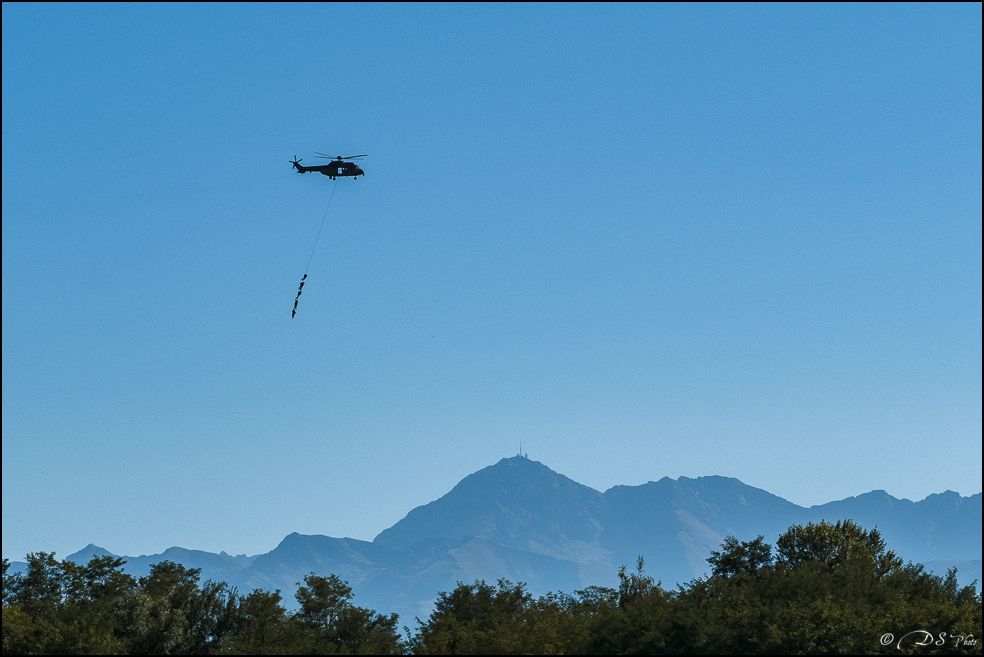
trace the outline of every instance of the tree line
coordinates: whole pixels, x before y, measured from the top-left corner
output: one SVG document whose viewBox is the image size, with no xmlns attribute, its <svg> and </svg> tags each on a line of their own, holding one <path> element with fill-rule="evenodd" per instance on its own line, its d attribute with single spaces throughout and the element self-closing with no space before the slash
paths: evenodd
<svg viewBox="0 0 984 657">
<path fill-rule="evenodd" d="M 56 559 L 52 553 L 29 553 L 25 573 L 9 574 L 10 562 L 3 559 L 2 649 L 4 654 L 923 654 L 981 654 L 982 600 L 973 585 L 959 588 L 953 568 L 944 577 L 927 572 L 921 564 L 906 563 L 887 547 L 877 529 L 866 530 L 850 520 L 793 525 L 771 546 L 761 536 L 749 542 L 730 537 L 707 559 L 711 573 L 672 590 L 648 576 L 641 556 L 632 571 L 622 566 L 616 588 L 592 586 L 580 591 L 532 596 L 522 583 L 459 583 L 453 591 L 439 593 L 430 617 L 400 631 L 397 614 L 385 615 L 352 604 L 352 588 L 336 576 L 307 575 L 296 593 L 297 609 L 288 612 L 279 593 L 256 589 L 244 596 L 223 582 L 201 581 L 200 571 L 167 561 L 153 565 L 148 576 L 136 578 L 122 571 L 123 559 L 100 556 L 83 565 Z"/>
</svg>

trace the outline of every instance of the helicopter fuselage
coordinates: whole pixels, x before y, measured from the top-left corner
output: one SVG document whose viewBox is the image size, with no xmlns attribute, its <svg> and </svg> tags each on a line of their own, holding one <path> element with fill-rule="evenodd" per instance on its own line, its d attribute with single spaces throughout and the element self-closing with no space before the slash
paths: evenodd
<svg viewBox="0 0 984 657">
<path fill-rule="evenodd" d="M 366 173 L 353 162 L 340 161 L 334 160 L 328 164 L 312 166 L 303 166 L 296 161 L 292 163 L 299 173 L 313 172 L 317 172 L 327 176 L 332 179 L 339 177 L 357 177 Z"/>
</svg>

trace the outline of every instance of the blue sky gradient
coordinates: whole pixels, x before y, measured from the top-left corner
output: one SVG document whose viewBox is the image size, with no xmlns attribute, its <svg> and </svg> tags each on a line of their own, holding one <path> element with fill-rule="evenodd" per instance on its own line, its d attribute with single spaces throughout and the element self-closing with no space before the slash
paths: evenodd
<svg viewBox="0 0 984 657">
<path fill-rule="evenodd" d="M 965 495 L 981 492 L 981 5 L 222 5 L 3 4 L 3 556 L 15 560 L 40 549 L 64 556 L 91 541 L 123 554 L 153 553 L 171 546 L 258 554 L 293 531 L 368 539 L 471 473 L 523 448 L 533 459 L 598 490 L 668 477 L 725 474 L 807 506 L 878 489 L 914 500 L 951 488 Z M 312 164 L 314 153 L 368 153 L 360 180 L 295 174 L 288 161 L 294 154 Z M 292 303 L 333 185 L 337 187 L 294 321 Z"/>
</svg>

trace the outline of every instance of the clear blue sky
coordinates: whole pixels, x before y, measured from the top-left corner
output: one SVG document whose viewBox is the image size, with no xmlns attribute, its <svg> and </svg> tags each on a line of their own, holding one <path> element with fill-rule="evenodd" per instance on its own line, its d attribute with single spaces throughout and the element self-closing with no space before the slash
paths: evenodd
<svg viewBox="0 0 984 657">
<path fill-rule="evenodd" d="M 965 495 L 981 492 L 981 173 L 981 4 L 960 5 L 103 5 L 3 4 L 2 331 L 3 557 L 43 550 L 65 556 L 91 541 L 122 555 L 159 552 L 168 547 L 264 553 L 292 531 L 371 539 L 411 509 L 445 494 L 462 477 L 518 451 L 596 489 L 669 477 L 725 474 L 807 506 L 878 489 L 914 500 L 951 488 Z M 310 164 L 315 153 L 367 154 L 365 179 L 340 179 L 294 320 L 289 313 L 333 184 L 326 176 L 295 174 L 288 161 L 294 154 Z"/>
</svg>

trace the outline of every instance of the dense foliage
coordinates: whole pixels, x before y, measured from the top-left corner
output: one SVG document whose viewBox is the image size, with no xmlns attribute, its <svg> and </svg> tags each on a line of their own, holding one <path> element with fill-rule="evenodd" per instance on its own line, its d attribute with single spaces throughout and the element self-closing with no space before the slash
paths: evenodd
<svg viewBox="0 0 984 657">
<path fill-rule="evenodd" d="M 123 560 L 99 556 L 83 567 L 68 561 L 56 561 L 50 553 L 28 554 L 28 568 L 25 574 L 8 576 L 9 562 L 3 562 L 3 654 L 352 654 L 400 654 L 406 651 L 398 632 L 396 615 L 385 616 L 351 605 L 352 589 L 334 575 L 326 578 L 309 574 L 295 596 L 301 608 L 289 614 L 281 604 L 281 593 L 256 590 L 243 597 L 223 583 L 200 582 L 199 571 L 166 561 L 153 566 L 149 575 L 138 580 L 122 572 Z"/>
<path fill-rule="evenodd" d="M 772 547 L 761 537 L 744 543 L 730 536 L 708 559 L 712 574 L 670 591 L 646 575 L 641 556 L 634 571 L 620 570 L 617 588 L 590 587 L 572 594 L 549 594 L 536 599 L 520 584 L 475 582 L 439 594 L 433 611 L 405 641 L 398 629 L 396 615 L 386 616 L 352 605 L 352 588 L 335 576 L 308 575 L 295 596 L 300 608 L 288 613 L 278 592 L 256 590 L 244 596 L 222 583 L 200 582 L 199 571 L 165 561 L 154 566 L 149 576 L 136 579 L 122 571 L 122 559 L 98 557 L 83 566 L 42 553 L 29 555 L 27 572 L 9 576 L 9 562 L 3 562 L 3 652 L 14 654 L 207 654 L 211 653 L 272 654 L 609 654 L 981 654 L 982 600 L 973 587 L 958 588 L 953 570 L 945 578 L 925 572 L 921 565 L 906 564 L 886 546 L 877 530 L 865 530 L 851 521 L 793 526 Z"/>
</svg>

